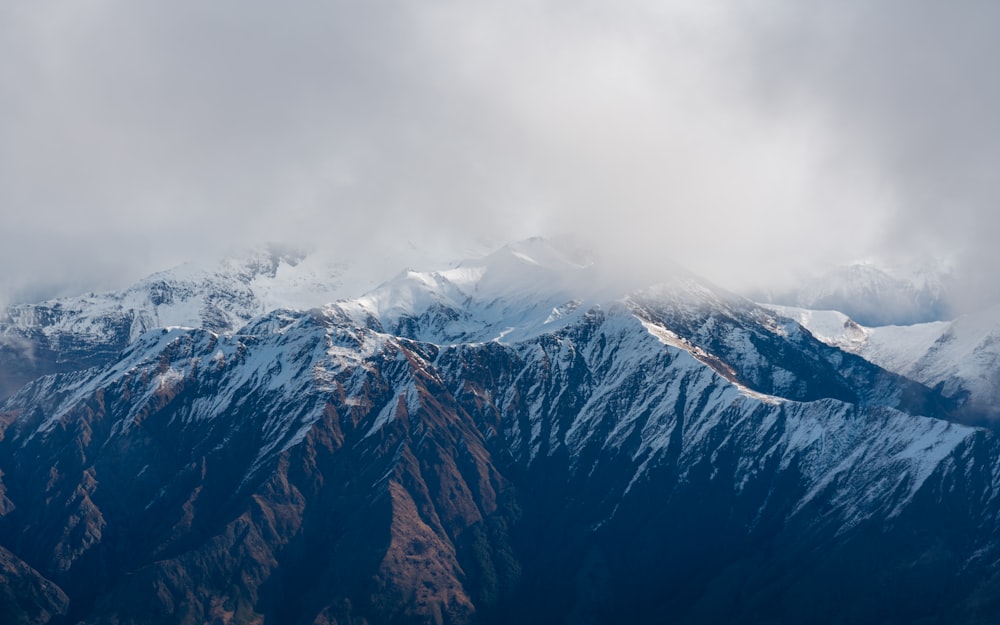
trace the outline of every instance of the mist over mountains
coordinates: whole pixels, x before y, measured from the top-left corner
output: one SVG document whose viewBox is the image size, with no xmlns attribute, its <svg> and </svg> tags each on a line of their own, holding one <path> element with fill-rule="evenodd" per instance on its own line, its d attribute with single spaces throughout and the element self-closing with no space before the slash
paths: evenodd
<svg viewBox="0 0 1000 625">
<path fill-rule="evenodd" d="M 855 264 L 836 268 L 809 279 L 792 289 L 778 292 L 752 292 L 747 295 L 757 301 L 816 310 L 833 310 L 843 312 L 859 323 L 869 326 L 907 325 L 952 319 L 962 311 L 971 312 L 961 298 L 960 290 L 963 285 L 952 266 L 940 261 L 936 264 L 924 264 L 915 269 L 896 268 L 892 273 L 873 264 Z"/>
<path fill-rule="evenodd" d="M 991 78 L 999 43 L 990 28 L 998 9 L 985 2 L 955 12 L 935 2 L 878 5 L 852 0 L 812 11 L 785 0 L 765 0 L 763 9 L 732 0 L 706 7 L 678 0 L 655 4 L 638 0 L 604 6 L 556 0 L 540 5 L 483 0 L 403 7 L 363 7 L 341 0 L 285 12 L 258 0 L 214 6 L 109 0 L 93 13 L 25 5 L 5 7 L 0 24 L 7 92 L 0 102 L 0 207 L 0 302 L 31 302 L 86 290 L 119 289 L 184 260 L 206 261 L 262 240 L 288 241 L 303 248 L 336 251 L 340 258 L 373 257 L 416 241 L 461 259 L 465 242 L 486 239 L 491 247 L 537 234 L 589 237 L 630 274 L 672 259 L 728 289 L 786 290 L 806 276 L 875 256 L 896 264 L 917 257 L 958 256 L 970 310 L 1000 299 L 997 289 L 996 205 L 1000 94 Z"/>
<path fill-rule="evenodd" d="M 455 0 L 409 3 L 103 0 L 97 4 L 0 2 L 0 622 L 34 624 L 476 625 L 497 623 L 992 624 L 1000 621 L 1000 246 L 1000 121 L 998 3 L 844 2 L 630 0 L 620 2 Z"/>
</svg>

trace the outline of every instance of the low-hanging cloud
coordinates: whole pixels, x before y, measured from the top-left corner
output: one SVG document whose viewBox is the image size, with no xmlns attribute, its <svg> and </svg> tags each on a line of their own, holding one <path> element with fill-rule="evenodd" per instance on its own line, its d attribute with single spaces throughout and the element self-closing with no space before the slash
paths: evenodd
<svg viewBox="0 0 1000 625">
<path fill-rule="evenodd" d="M 758 288 L 825 264 L 875 256 L 890 258 L 964 252 L 974 268 L 1000 265 L 989 235 L 996 225 L 999 88 L 987 71 L 1000 46 L 988 32 L 999 10 L 986 3 L 956 8 L 933 2 L 839 3 L 820 8 L 789 2 L 583 2 L 553 1 L 310 2 L 284 7 L 254 0 L 205 3 L 97 0 L 86 3 L 9 3 L 0 9 L 0 234 L 1 292 L 12 298 L 65 288 L 104 287 L 183 260 L 266 240 L 282 240 L 351 257 L 410 242 L 462 252 L 466 242 L 569 233 L 595 241 L 625 271 L 650 271 L 671 258 L 728 286 Z M 992 281 L 973 278 L 980 292 Z"/>
</svg>

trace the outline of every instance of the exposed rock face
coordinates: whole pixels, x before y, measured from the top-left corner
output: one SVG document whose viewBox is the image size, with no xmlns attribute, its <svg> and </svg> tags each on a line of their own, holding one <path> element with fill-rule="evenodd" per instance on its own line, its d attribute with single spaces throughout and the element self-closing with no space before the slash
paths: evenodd
<svg viewBox="0 0 1000 625">
<path fill-rule="evenodd" d="M 793 322 L 708 287 L 686 282 L 597 304 L 573 297 L 553 306 L 459 297 L 464 287 L 444 276 L 416 276 L 391 288 L 423 303 L 403 309 L 352 301 L 310 312 L 274 311 L 227 335 L 203 329 L 154 330 L 137 337 L 107 365 L 38 378 L 21 389 L 0 410 L 0 606 L 4 622 L 65 623 L 574 623 L 989 623 L 1000 608 L 1000 443 L 994 433 L 948 422 L 949 405 L 933 391 L 818 341 Z"/>
<path fill-rule="evenodd" d="M 20 624 L 49 623 L 54 618 L 66 612 L 69 600 L 59 587 L 43 577 L 19 558 L 4 548 L 0 547 L 0 620 L 5 623 Z"/>
<path fill-rule="evenodd" d="M 319 613 L 380 621 L 428 616 L 441 623 L 467 622 L 475 610 L 458 552 L 465 532 L 496 511 L 498 493 L 509 486 L 494 468 L 475 425 L 429 367 L 424 346 L 348 328 L 307 315 L 291 321 L 279 315 L 260 324 L 275 333 L 225 339 L 206 331 L 157 332 L 138 342 L 114 368 L 46 378 L 28 387 L 7 406 L 31 406 L 32 413 L 7 413 L 3 454 L 12 504 L 0 521 L 5 542 L 56 578 L 72 597 L 71 619 L 147 623 L 154 612 L 162 622 L 246 622 L 269 617 L 310 623 Z M 338 364 L 341 338 L 369 356 Z M 314 355 L 334 354 L 323 370 Z"/>
</svg>

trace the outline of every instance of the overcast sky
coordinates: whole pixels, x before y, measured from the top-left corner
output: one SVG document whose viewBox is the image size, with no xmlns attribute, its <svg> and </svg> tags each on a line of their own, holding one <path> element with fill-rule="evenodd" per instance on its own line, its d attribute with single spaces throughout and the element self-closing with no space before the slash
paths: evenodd
<svg viewBox="0 0 1000 625">
<path fill-rule="evenodd" d="M 994 240 L 1000 225 L 1000 3 L 852 0 L 838 2 L 590 0 L 257 1 L 14 0 L 0 5 L 0 298 L 117 285 L 157 269 L 262 241 L 284 241 L 352 256 L 414 240 L 424 247 L 465 249 L 465 242 L 569 233 L 591 239 L 631 271 L 671 258 L 729 287 L 759 287 L 829 263 L 963 253 L 979 288 L 993 287 L 1000 254 Z"/>
</svg>

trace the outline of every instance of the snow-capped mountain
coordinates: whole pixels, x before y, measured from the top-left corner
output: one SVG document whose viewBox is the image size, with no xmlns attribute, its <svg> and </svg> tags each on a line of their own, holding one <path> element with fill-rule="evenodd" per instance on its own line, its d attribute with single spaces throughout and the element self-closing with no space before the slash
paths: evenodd
<svg viewBox="0 0 1000 625">
<path fill-rule="evenodd" d="M 971 422 L 992 423 L 1000 416 L 1000 308 L 996 307 L 960 316 L 954 320 L 901 326 L 863 327 L 844 314 L 836 311 L 816 311 L 786 307 L 769 307 L 777 312 L 799 322 L 820 340 L 861 356 L 880 366 L 939 390 L 945 396 L 959 400 L 961 417 Z"/>
<path fill-rule="evenodd" d="M 203 328 L 218 332 L 228 332 L 239 328 L 251 318 L 278 307 L 313 307 L 337 298 L 343 266 L 309 266 L 305 253 L 268 247 L 225 259 L 216 266 L 183 265 L 167 271 L 156 273 L 121 291 L 89 294 L 50 301 L 40 304 L 14 305 L 7 308 L 3 328 L 6 334 L 40 332 L 48 336 L 69 335 L 90 337 L 96 342 L 117 342 L 121 329 L 127 330 L 129 340 L 153 328 L 174 326 Z"/>
<path fill-rule="evenodd" d="M 636 289 L 602 281 L 593 262 L 561 245 L 534 239 L 437 271 L 406 271 L 366 294 L 308 310 L 275 309 L 225 331 L 203 327 L 150 329 L 97 367 L 37 377 L 0 407 L 0 582 L 0 615 L 10 621 L 93 623 L 504 623 L 508 622 L 773 623 L 990 623 L 1000 596 L 1000 441 L 994 431 L 954 424 L 951 403 L 938 392 L 825 341 L 793 319 L 676 270 L 648 288 Z"/>
<path fill-rule="evenodd" d="M 308 308 L 318 306 L 341 297 L 345 281 L 351 285 L 349 264 L 331 262 L 295 251 L 282 250 L 273 246 L 250 251 L 224 260 L 213 266 L 185 265 L 152 275 L 121 291 L 88 294 L 39 303 L 9 306 L 0 316 L 0 398 L 4 398 L 27 381 L 42 374 L 73 370 L 106 363 L 128 344 L 151 329 L 176 326 L 202 328 L 221 333 L 234 332 L 255 316 L 279 307 Z"/>
<path fill-rule="evenodd" d="M 948 302 L 949 291 L 955 287 L 955 278 L 949 263 L 942 261 L 934 264 L 884 268 L 874 264 L 862 263 L 839 267 L 806 281 L 796 288 L 783 292 L 750 294 L 751 298 L 765 303 L 815 310 L 835 310 L 843 312 L 860 324 L 871 326 L 904 325 L 950 319 L 953 315 Z"/>
</svg>

